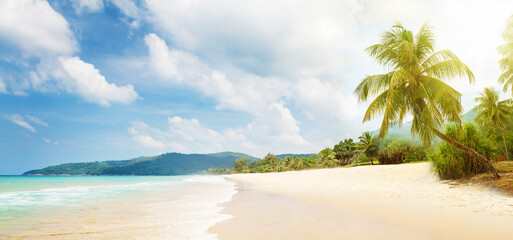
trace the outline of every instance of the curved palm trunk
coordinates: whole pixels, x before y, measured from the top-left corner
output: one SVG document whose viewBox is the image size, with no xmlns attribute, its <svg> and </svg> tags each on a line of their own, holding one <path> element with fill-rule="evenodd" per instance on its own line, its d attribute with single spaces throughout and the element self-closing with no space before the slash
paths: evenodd
<svg viewBox="0 0 513 240">
<path fill-rule="evenodd" d="M 511 159 L 509 158 L 509 154 L 506 142 L 504 130 L 501 126 L 502 137 L 503 135 L 503 141 L 505 149 L 505 153 L 506 159 L 507 160 Z"/>
<path fill-rule="evenodd" d="M 488 169 L 494 176 L 495 179 L 500 179 L 500 177 L 497 171 L 490 161 L 480 154 L 474 150 L 458 142 L 447 136 L 435 129 L 432 129 L 433 133 L 441 139 L 443 140 L 452 146 L 466 153 L 472 157 L 479 160 L 479 161 L 483 162 Z"/>
</svg>

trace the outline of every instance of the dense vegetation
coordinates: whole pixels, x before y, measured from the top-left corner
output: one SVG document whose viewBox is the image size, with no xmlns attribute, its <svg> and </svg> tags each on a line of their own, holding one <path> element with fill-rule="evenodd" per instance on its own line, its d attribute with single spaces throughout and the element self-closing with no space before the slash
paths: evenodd
<svg viewBox="0 0 513 240">
<path fill-rule="evenodd" d="M 255 158 L 241 153 L 223 152 L 224 153 L 206 154 L 190 154 L 168 153 L 152 157 L 143 157 L 130 160 L 77 163 L 70 163 L 52 166 L 38 170 L 30 170 L 23 175 L 32 175 L 36 174 L 49 175 L 62 175 L 66 174 L 73 175 L 181 175 L 199 173 L 210 168 L 231 168 L 236 158 L 242 158 L 255 159 Z"/>
<path fill-rule="evenodd" d="M 459 150 L 444 142 L 440 144 L 440 149 L 433 158 L 433 167 L 435 171 L 441 179 L 452 179 L 469 177 L 478 173 L 486 172 L 488 169 L 482 162 L 478 161 L 467 154 Z M 462 126 L 452 123 L 446 126 L 445 134 L 455 140 L 475 150 L 489 159 L 495 159 L 496 149 L 491 139 L 487 138 L 479 128 L 474 124 L 466 121 Z"/>
<path fill-rule="evenodd" d="M 249 162 L 246 158 L 236 159 L 231 173 L 259 173 L 274 172 L 291 171 L 311 169 L 326 168 L 372 164 L 377 161 L 381 164 L 396 164 L 410 162 L 425 161 L 428 150 L 408 139 L 397 137 L 390 137 L 383 140 L 379 140 L 368 131 L 359 138 L 360 142 L 355 143 L 351 138 L 345 139 L 341 141 L 332 148 L 325 148 L 317 154 L 311 154 L 307 156 L 300 156 L 294 155 L 281 158 L 272 154 L 267 154 L 264 158 Z"/>
</svg>

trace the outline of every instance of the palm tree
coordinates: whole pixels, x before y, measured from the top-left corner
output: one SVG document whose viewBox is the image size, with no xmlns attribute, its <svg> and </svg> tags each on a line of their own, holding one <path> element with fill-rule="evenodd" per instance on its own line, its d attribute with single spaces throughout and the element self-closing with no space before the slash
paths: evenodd
<svg viewBox="0 0 513 240">
<path fill-rule="evenodd" d="M 499 53 L 504 56 L 499 62 L 500 68 L 505 71 L 501 75 L 498 80 L 500 84 L 504 84 L 503 89 L 505 93 L 508 89 L 510 85 L 512 89 L 512 97 L 513 95 L 513 15 L 507 21 L 506 27 L 503 33 L 503 37 L 506 43 L 502 45 L 498 48 Z"/>
<path fill-rule="evenodd" d="M 318 155 L 319 159 L 319 163 L 320 167 L 335 167 L 337 164 L 337 160 L 336 160 L 334 151 L 330 148 L 326 148 L 321 151 L 320 151 Z"/>
<path fill-rule="evenodd" d="M 366 101 L 371 97 L 376 96 L 369 106 L 364 116 L 363 122 L 369 121 L 379 114 L 384 114 L 379 135 L 382 140 L 387 133 L 390 126 L 401 124 L 405 117 L 409 115 L 413 116 L 411 131 L 412 135 L 418 135 L 426 146 L 430 145 L 435 136 L 445 141 L 452 146 L 468 154 L 473 158 L 484 163 L 496 179 L 500 178 L 496 170 L 489 160 L 474 150 L 450 138 L 439 131 L 443 126 L 445 121 L 461 122 L 460 117 L 462 110 L 461 101 L 461 94 L 443 81 L 457 77 L 467 77 L 472 84 L 474 80 L 474 75 L 470 70 L 455 54 L 448 50 L 434 52 L 434 35 L 429 26 L 424 24 L 416 35 L 404 28 L 401 24 L 397 23 L 388 31 L 384 33 L 380 43 L 368 47 L 367 52 L 380 64 L 393 70 L 384 74 L 368 76 L 364 78 L 354 91 L 360 102 Z"/>
<path fill-rule="evenodd" d="M 507 100 L 499 101 L 499 93 L 495 89 L 491 88 L 485 88 L 483 93 L 478 97 L 474 99 L 478 103 L 473 110 L 478 113 L 475 119 L 483 125 L 491 125 L 495 128 L 500 130 L 502 134 L 505 149 L 505 153 L 506 159 L 509 159 L 509 156 L 505 136 L 504 127 L 512 113 L 511 100 Z"/>
<path fill-rule="evenodd" d="M 373 136 L 373 134 L 367 131 L 357 138 L 361 141 L 357 144 L 357 146 L 359 150 L 358 154 L 357 154 L 355 162 L 358 162 L 359 158 L 362 153 L 364 153 L 370 148 L 375 146 L 377 141 L 375 136 Z M 373 165 L 372 158 L 371 160 L 371 164 Z"/>
</svg>

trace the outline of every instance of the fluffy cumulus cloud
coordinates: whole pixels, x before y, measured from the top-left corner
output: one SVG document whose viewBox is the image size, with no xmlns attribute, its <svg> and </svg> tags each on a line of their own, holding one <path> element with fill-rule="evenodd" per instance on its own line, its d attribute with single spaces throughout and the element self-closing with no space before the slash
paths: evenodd
<svg viewBox="0 0 513 240">
<path fill-rule="evenodd" d="M 122 103 L 126 104 L 131 102 L 138 98 L 138 95 L 135 91 L 132 85 L 118 86 L 112 83 L 108 83 L 106 80 L 94 66 L 81 60 L 77 57 L 70 58 L 60 58 L 59 60 L 62 67 L 62 72 L 56 74 L 56 78 L 61 78 L 65 84 L 66 91 L 79 95 L 86 101 L 99 104 L 104 106 L 108 106 L 112 103 Z"/>
<path fill-rule="evenodd" d="M 0 40 L 5 40 L 16 46 L 20 47 L 27 54 L 40 56 L 48 54 L 70 54 L 74 52 L 78 49 L 78 45 L 66 19 L 52 8 L 47 1 L 39 0 L 2 0 L 0 3 Z"/>
<path fill-rule="evenodd" d="M 104 6 L 103 1 L 104 0 L 71 0 L 73 6 L 75 10 L 78 14 L 82 13 L 83 11 L 92 12 L 97 12 L 102 10 Z"/>
<path fill-rule="evenodd" d="M 46 127 L 49 125 L 47 123 L 39 119 L 39 118 L 28 115 L 23 116 L 19 114 L 4 114 L 3 117 L 8 120 L 15 124 L 28 130 L 34 133 L 36 132 L 36 131 L 35 127 L 28 123 L 29 121 L 35 124 Z"/>
<path fill-rule="evenodd" d="M 78 57 L 72 57 L 78 49 L 78 45 L 66 19 L 50 7 L 48 2 L 40 0 L 25 0 L 15 1 L 5 0 L 0 2 L 0 39 L 5 40 L 18 47 L 27 55 L 39 58 L 40 62 L 35 70 L 30 72 L 28 80 L 18 81 L 10 88 L 15 88 L 14 94 L 19 93 L 26 95 L 26 90 L 30 88 L 44 92 L 52 92 L 63 90 L 69 93 L 78 95 L 86 101 L 104 106 L 109 106 L 113 103 L 121 103 L 125 104 L 133 102 L 139 96 L 132 85 L 118 86 L 113 83 L 109 83 L 94 65 L 83 61 Z M 102 1 L 82 0 L 73 2 L 73 6 L 91 11 L 99 10 L 103 5 Z M 117 1 L 120 5 L 124 5 L 123 1 Z M 3 86 L 5 91 L 5 83 Z"/>
<path fill-rule="evenodd" d="M 218 131 L 204 126 L 198 119 L 188 119 L 177 116 L 169 117 L 167 122 L 169 127 L 162 129 L 152 127 L 143 122 L 133 122 L 129 130 L 133 141 L 144 147 L 148 148 L 159 149 L 165 151 L 173 151 L 189 153 L 200 152 L 216 152 L 229 150 L 234 151 L 239 151 L 261 156 L 269 152 L 279 153 L 288 152 L 309 152 L 316 151 L 319 146 L 310 144 L 297 134 L 300 129 L 292 127 L 295 121 L 291 116 L 289 111 L 278 105 L 274 107 L 277 114 L 286 121 L 290 121 L 291 125 L 282 125 L 287 129 L 283 130 L 278 130 L 279 126 L 275 126 L 275 129 L 269 129 L 269 125 L 262 119 L 254 121 L 246 126 L 238 128 L 227 128 Z"/>
<path fill-rule="evenodd" d="M 31 72 L 30 78 L 32 87 L 37 90 L 47 92 L 63 90 L 69 93 L 77 95 L 86 101 L 104 106 L 109 106 L 113 103 L 129 104 L 139 97 L 133 86 L 129 84 L 124 86 L 117 86 L 116 84 L 107 82 L 104 76 L 93 65 L 83 61 L 78 57 L 60 57 L 56 59 L 46 60 L 39 64 L 37 71 Z"/>
<path fill-rule="evenodd" d="M 214 69 L 198 59 L 195 55 L 182 51 L 174 49 L 169 49 L 166 43 L 155 34 L 150 34 L 146 36 L 145 40 L 149 50 L 149 62 L 155 73 L 166 80 L 194 87 L 211 97 L 219 101 L 218 109 L 229 109 L 248 112 L 254 115 L 259 115 L 268 110 L 268 106 L 273 103 L 278 102 L 285 92 L 283 92 L 287 85 L 276 78 L 266 78 L 251 74 L 243 74 L 231 80 L 223 73 Z"/>
</svg>

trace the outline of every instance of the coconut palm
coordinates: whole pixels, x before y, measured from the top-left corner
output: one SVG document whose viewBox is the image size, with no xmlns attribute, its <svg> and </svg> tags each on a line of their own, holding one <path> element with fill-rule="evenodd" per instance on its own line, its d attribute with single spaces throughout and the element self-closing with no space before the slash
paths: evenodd
<svg viewBox="0 0 513 240">
<path fill-rule="evenodd" d="M 504 127 L 512 113 L 511 100 L 507 100 L 499 101 L 499 93 L 495 89 L 491 88 L 485 88 L 483 93 L 478 97 L 474 99 L 478 103 L 473 110 L 478 113 L 475 119 L 483 125 L 490 125 L 497 129 L 497 127 L 501 131 L 503 139 L 504 146 L 506 159 L 510 159 L 509 156 L 505 136 Z"/>
<path fill-rule="evenodd" d="M 513 95 L 513 15 L 508 19 L 506 27 L 503 33 L 503 37 L 506 43 L 502 45 L 498 48 L 499 53 L 503 55 L 503 58 L 499 62 L 500 67 L 504 71 L 498 79 L 499 83 L 504 84 L 503 91 L 506 92 L 511 85 L 512 91 L 512 97 Z"/>
<path fill-rule="evenodd" d="M 355 163 L 356 162 L 358 162 L 360 155 L 364 153 L 369 149 L 376 146 L 377 139 L 376 138 L 373 134 L 367 131 L 360 136 L 358 138 L 360 142 L 357 145 L 357 147 L 359 151 L 356 157 Z M 371 164 L 373 165 L 372 158 L 371 160 Z"/>
<path fill-rule="evenodd" d="M 322 167 L 335 167 L 337 164 L 337 159 L 335 158 L 335 154 L 333 150 L 330 148 L 326 148 L 321 151 L 320 151 L 318 155 L 319 161 L 319 165 Z"/>
<path fill-rule="evenodd" d="M 379 114 L 383 114 L 383 119 L 378 137 L 382 140 L 387 133 L 390 126 L 402 123 L 405 117 L 409 115 L 413 116 L 411 131 L 412 135 L 418 135 L 426 146 L 430 145 L 436 135 L 454 147 L 469 154 L 474 159 L 483 162 L 496 178 L 500 177 L 489 160 L 474 150 L 461 144 L 440 132 L 446 121 L 461 122 L 460 115 L 462 113 L 461 94 L 443 81 L 459 77 L 468 77 L 469 83 L 474 83 L 474 76 L 470 69 L 450 50 L 434 51 L 434 35 L 429 26 L 424 24 L 416 35 L 404 28 L 401 24 L 397 23 L 388 31 L 384 33 L 380 43 L 368 47 L 367 52 L 380 64 L 393 70 L 383 74 L 368 76 L 364 78 L 354 91 L 360 102 L 366 101 L 371 97 L 376 96 L 369 106 L 364 116 L 363 122 L 371 120 Z"/>
</svg>

